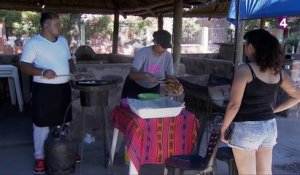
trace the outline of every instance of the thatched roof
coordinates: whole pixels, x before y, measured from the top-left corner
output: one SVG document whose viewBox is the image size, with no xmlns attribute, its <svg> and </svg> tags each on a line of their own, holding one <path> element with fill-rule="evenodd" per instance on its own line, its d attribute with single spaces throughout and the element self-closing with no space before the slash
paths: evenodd
<svg viewBox="0 0 300 175">
<path fill-rule="evenodd" d="M 79 13 L 102 14 L 113 14 L 117 10 L 120 14 L 125 16 L 130 15 L 140 16 L 144 17 L 153 16 L 153 17 L 161 15 L 164 16 L 172 16 L 174 9 L 174 0 L 0 0 L 0 8 L 5 9 L 21 10 L 40 11 L 44 10 L 49 11 L 54 11 L 60 13 Z M 184 0 L 184 10 L 185 8 L 184 16 L 215 17 L 226 16 L 228 9 L 229 0 Z"/>
</svg>

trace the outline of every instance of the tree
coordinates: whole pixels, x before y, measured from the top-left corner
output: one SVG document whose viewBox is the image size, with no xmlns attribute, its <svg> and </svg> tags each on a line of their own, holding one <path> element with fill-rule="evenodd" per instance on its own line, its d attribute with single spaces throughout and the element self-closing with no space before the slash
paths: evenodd
<svg viewBox="0 0 300 175">
<path fill-rule="evenodd" d="M 0 19 L 2 19 L 5 23 L 7 36 L 19 36 L 17 37 L 25 36 L 27 37 L 37 33 L 40 31 L 39 16 L 36 12 L 31 12 L 27 11 L 21 12 L 21 11 L 1 10 L 0 11 Z"/>
<path fill-rule="evenodd" d="M 198 32 L 199 33 L 200 29 L 199 31 L 200 26 L 198 25 L 197 24 L 197 18 L 185 18 L 183 19 L 182 28 L 182 43 L 186 44 L 195 43 L 195 40 L 197 40 L 197 37 L 194 35 Z"/>
<path fill-rule="evenodd" d="M 150 26 L 154 25 L 153 24 L 152 20 L 150 18 L 144 19 L 143 19 L 139 17 L 129 17 L 126 19 L 124 19 L 120 21 L 121 30 L 126 31 L 127 31 L 127 36 L 129 40 L 129 41 L 124 42 L 125 45 L 129 44 L 130 45 L 136 44 L 145 46 L 145 45 L 149 44 L 147 42 L 147 30 L 152 33 L 152 27 L 150 30 Z"/>
<path fill-rule="evenodd" d="M 22 21 L 22 16 L 20 11 L 14 11 L 4 10 L 0 10 L 0 19 L 1 19 L 5 22 L 6 32 L 6 36 L 9 36 L 13 34 L 14 23 L 16 23 L 20 24 Z"/>
<path fill-rule="evenodd" d="M 99 39 L 108 39 L 112 38 L 113 30 L 113 22 L 110 16 L 106 15 L 102 15 L 99 17 L 95 16 L 90 19 L 88 19 L 85 21 L 84 22 L 86 26 L 85 33 L 86 31 L 86 39 L 90 39 L 94 37 L 98 38 Z"/>
<path fill-rule="evenodd" d="M 39 33 L 41 29 L 40 28 L 40 15 L 35 12 L 26 11 L 21 13 L 22 15 L 22 21 L 19 29 L 19 35 L 25 35 L 27 37 L 32 36 L 37 33 Z"/>
</svg>

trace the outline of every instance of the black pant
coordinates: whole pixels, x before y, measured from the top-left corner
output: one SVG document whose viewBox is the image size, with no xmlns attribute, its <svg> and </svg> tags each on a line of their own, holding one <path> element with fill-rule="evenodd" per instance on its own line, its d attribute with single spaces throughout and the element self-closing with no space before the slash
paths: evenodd
<svg viewBox="0 0 300 175">
<path fill-rule="evenodd" d="M 138 94 L 145 93 L 160 93 L 160 86 L 159 84 L 156 86 L 152 88 L 145 88 L 141 86 L 138 84 L 128 76 L 127 76 L 126 80 L 125 80 L 122 92 L 121 98 L 138 98 Z"/>
</svg>

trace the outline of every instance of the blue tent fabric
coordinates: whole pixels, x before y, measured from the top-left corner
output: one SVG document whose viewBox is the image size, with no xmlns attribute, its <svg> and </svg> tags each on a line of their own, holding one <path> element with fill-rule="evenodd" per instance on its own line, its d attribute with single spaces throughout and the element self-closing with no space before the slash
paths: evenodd
<svg viewBox="0 0 300 175">
<path fill-rule="evenodd" d="M 300 14 L 300 0 L 231 0 L 231 3 L 228 14 L 229 21 L 234 21 L 236 18 L 236 16 L 238 1 L 240 1 L 240 19 L 244 20 L 245 19 L 269 18 L 273 17 L 286 16 L 299 16 Z"/>
</svg>

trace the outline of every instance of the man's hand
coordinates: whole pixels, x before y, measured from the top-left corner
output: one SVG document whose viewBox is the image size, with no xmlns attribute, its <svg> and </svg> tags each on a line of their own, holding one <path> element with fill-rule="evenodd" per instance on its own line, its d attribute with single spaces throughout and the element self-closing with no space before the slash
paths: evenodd
<svg viewBox="0 0 300 175">
<path fill-rule="evenodd" d="M 53 79 L 58 75 L 52 70 L 48 69 L 43 71 L 43 75 L 41 75 L 45 78 L 49 79 Z"/>
<path fill-rule="evenodd" d="M 147 73 L 146 76 L 148 80 L 149 81 L 154 84 L 158 83 L 158 81 L 156 77 L 152 74 L 151 73 Z"/>
</svg>

